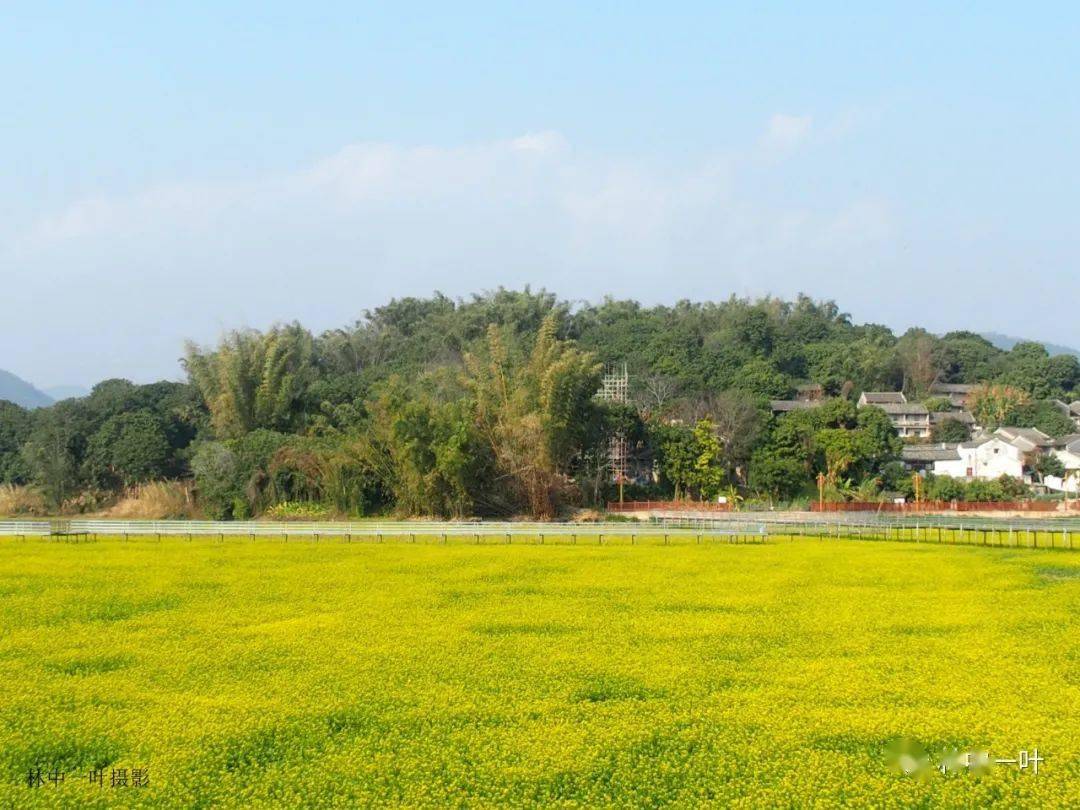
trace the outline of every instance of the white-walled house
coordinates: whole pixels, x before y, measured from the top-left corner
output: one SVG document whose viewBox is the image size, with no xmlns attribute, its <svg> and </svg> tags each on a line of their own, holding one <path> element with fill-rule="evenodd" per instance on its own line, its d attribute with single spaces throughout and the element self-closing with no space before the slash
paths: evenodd
<svg viewBox="0 0 1080 810">
<path fill-rule="evenodd" d="M 1020 479 L 1024 478 L 1024 451 L 996 436 L 990 438 L 958 444 L 958 453 L 960 457 L 957 461 L 946 461 L 935 463 L 935 474 L 959 478 L 993 480 L 1005 475 Z"/>
<path fill-rule="evenodd" d="M 1047 488 L 1051 490 L 1073 494 L 1080 494 L 1080 437 L 1059 448 L 1052 451 L 1065 467 L 1066 475 L 1062 477 L 1054 476 L 1047 476 L 1044 481 Z"/>
<path fill-rule="evenodd" d="M 967 480 L 993 480 L 1005 475 L 1024 480 L 1024 452 L 996 435 L 972 441 L 956 444 L 912 445 L 903 449 L 903 459 L 910 467 L 925 470 L 939 476 L 945 476 Z"/>
<path fill-rule="evenodd" d="M 1035 428 L 1007 427 L 1003 426 L 994 431 L 994 435 L 1016 447 L 1024 453 L 1036 453 L 1049 452 L 1055 445 L 1055 440 L 1050 436 Z"/>
</svg>

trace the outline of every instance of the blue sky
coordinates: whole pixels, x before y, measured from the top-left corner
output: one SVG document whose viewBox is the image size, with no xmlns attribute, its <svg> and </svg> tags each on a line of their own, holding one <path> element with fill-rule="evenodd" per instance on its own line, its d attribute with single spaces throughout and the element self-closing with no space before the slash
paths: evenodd
<svg viewBox="0 0 1080 810">
<path fill-rule="evenodd" d="M 1080 346 L 1080 232 L 1075 195 L 1080 185 L 1079 10 L 1074 4 L 1043 4 L 1034 11 L 1007 4 L 799 4 L 652 4 L 264 4 L 8 3 L 0 11 L 0 69 L 4 89 L 0 148 L 0 277 L 7 328 L 0 340 L 0 365 L 40 385 L 90 384 L 104 377 L 176 378 L 184 338 L 210 342 L 225 329 L 297 318 L 316 330 L 342 325 L 393 296 L 472 292 L 501 285 L 547 287 L 570 299 L 596 299 L 607 293 L 652 301 L 803 292 L 836 299 L 857 320 L 1011 333 Z"/>
</svg>

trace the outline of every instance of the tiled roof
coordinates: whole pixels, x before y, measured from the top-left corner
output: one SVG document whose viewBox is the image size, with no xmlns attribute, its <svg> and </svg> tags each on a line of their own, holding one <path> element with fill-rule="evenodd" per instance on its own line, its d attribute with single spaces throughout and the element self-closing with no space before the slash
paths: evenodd
<svg viewBox="0 0 1080 810">
<path fill-rule="evenodd" d="M 775 413 L 782 413 L 797 410 L 808 409 L 820 406 L 822 404 L 820 401 L 800 400 L 772 400 L 770 403 L 771 410 Z"/>
<path fill-rule="evenodd" d="M 969 394 L 978 387 L 976 385 L 968 384 L 945 383 L 933 383 L 930 387 L 930 393 L 935 394 Z"/>
<path fill-rule="evenodd" d="M 1022 442 L 1027 443 L 1035 447 L 1049 447 L 1053 445 L 1053 438 L 1035 428 L 1005 427 L 1000 427 L 995 433 L 1002 438 L 1011 443 Z"/>
<path fill-rule="evenodd" d="M 902 392 L 863 392 L 861 398 L 868 404 L 876 405 L 891 404 L 902 404 L 906 403 L 906 398 Z"/>
<path fill-rule="evenodd" d="M 1058 448 L 1069 449 L 1074 445 L 1080 448 L 1080 434 L 1068 434 L 1054 439 L 1054 446 Z"/>
<path fill-rule="evenodd" d="M 893 415 L 928 415 L 929 412 L 924 405 L 917 403 L 871 403 L 883 410 L 888 414 Z"/>
<path fill-rule="evenodd" d="M 962 411 L 940 412 L 934 412 L 930 414 L 932 424 L 936 425 L 949 420 L 956 421 L 969 426 L 974 425 L 975 421 L 973 416 L 969 411 L 961 410 Z"/>
<path fill-rule="evenodd" d="M 957 444 L 942 444 L 916 445 L 907 445 L 902 448 L 902 459 L 906 461 L 922 461 L 957 460 L 961 458 Z"/>
</svg>

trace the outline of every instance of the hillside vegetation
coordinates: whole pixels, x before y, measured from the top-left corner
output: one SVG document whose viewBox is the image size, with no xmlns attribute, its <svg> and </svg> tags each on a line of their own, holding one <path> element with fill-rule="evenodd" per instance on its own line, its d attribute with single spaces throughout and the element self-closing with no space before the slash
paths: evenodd
<svg viewBox="0 0 1080 810">
<path fill-rule="evenodd" d="M 200 509 L 211 518 L 247 518 L 280 503 L 313 503 L 337 514 L 532 515 L 549 518 L 573 507 L 603 504 L 614 492 L 607 452 L 612 435 L 626 437 L 632 459 L 628 495 L 789 499 L 804 496 L 820 473 L 837 495 L 902 489 L 907 477 L 896 461 L 901 445 L 882 411 L 852 404 L 862 390 L 900 390 L 922 399 L 933 382 L 994 383 L 986 390 L 1006 395 L 987 409 L 987 420 L 1040 425 L 1054 416 L 1045 400 L 1078 398 L 1080 363 L 1073 355 L 1050 356 L 1038 343 L 1019 343 L 1006 353 L 970 331 L 937 336 L 916 328 L 898 336 L 879 324 L 856 324 L 832 302 L 733 299 L 650 307 L 625 299 L 573 305 L 545 292 L 502 290 L 458 301 L 442 296 L 399 299 L 367 313 L 353 325 L 315 335 L 298 323 L 229 333 L 215 346 L 187 346 L 184 363 L 189 382 L 135 385 L 123 380 L 105 380 L 88 396 L 33 411 L 0 402 L 0 483 L 34 486 L 54 509 L 90 512 L 115 501 L 121 492 L 153 480 L 193 479 Z M 767 400 L 788 397 L 806 380 L 821 384 L 834 403 L 774 420 Z M 626 363 L 632 377 L 629 403 L 603 403 L 594 396 L 606 363 Z"/>
</svg>

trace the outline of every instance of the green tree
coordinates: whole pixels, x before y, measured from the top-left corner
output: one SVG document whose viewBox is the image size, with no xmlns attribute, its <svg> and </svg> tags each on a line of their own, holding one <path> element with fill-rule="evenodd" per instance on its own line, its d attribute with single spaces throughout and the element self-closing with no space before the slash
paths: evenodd
<svg viewBox="0 0 1080 810">
<path fill-rule="evenodd" d="M 999 377 L 999 381 L 1023 391 L 1033 398 L 1043 399 L 1058 395 L 1062 392 L 1051 378 L 1050 372 L 1053 364 L 1044 346 L 1034 342 L 1019 342 L 1002 359 L 1003 370 Z"/>
<path fill-rule="evenodd" d="M 919 398 L 925 394 L 940 372 L 935 363 L 935 352 L 937 348 L 937 338 L 924 329 L 914 328 L 909 330 L 897 341 L 896 350 L 903 376 L 903 390 L 915 398 Z"/>
<path fill-rule="evenodd" d="M 289 442 L 290 436 L 269 430 L 259 429 L 227 442 L 203 442 L 196 448 L 191 465 L 200 499 L 215 518 L 222 519 L 245 519 L 260 512 L 274 501 L 272 482 L 272 468 L 273 460 L 278 451 Z"/>
<path fill-rule="evenodd" d="M 1026 392 L 1018 388 L 1000 384 L 984 384 L 977 387 L 971 394 L 969 401 L 969 407 L 975 418 L 977 423 L 992 430 L 1001 425 L 1011 412 L 1022 406 L 1030 403 L 1030 398 Z"/>
<path fill-rule="evenodd" d="M 278 431 L 289 431 L 299 427 L 304 417 L 302 406 L 309 386 L 316 378 L 314 342 L 310 333 L 295 323 L 262 333 L 252 330 L 232 332 L 223 339 L 215 350 L 203 351 L 193 344 L 187 345 L 184 365 L 194 385 L 198 388 L 209 411 L 214 429 L 220 438 L 237 438 L 252 430 L 260 428 Z"/>
<path fill-rule="evenodd" d="M 0 483 L 13 484 L 24 484 L 30 479 L 31 471 L 22 454 L 21 449 L 30 431 L 32 422 L 30 414 L 26 409 L 5 400 L 0 400 Z"/>
<path fill-rule="evenodd" d="M 931 441 L 938 443 L 958 443 L 968 441 L 971 436 L 971 431 L 968 425 L 954 418 L 946 418 L 931 427 Z"/>
<path fill-rule="evenodd" d="M 1033 427 L 1053 437 L 1061 437 L 1076 433 L 1076 425 L 1070 417 L 1061 411 L 1053 401 L 1028 402 L 1014 407 L 1007 413 L 1002 421 L 1003 425 L 1015 427 Z"/>
<path fill-rule="evenodd" d="M 201 443 L 196 447 L 191 464 L 200 503 L 209 516 L 214 519 L 227 519 L 231 517 L 235 501 L 245 502 L 242 486 L 238 486 L 238 471 L 239 465 L 236 453 L 225 442 L 210 441 Z"/>
<path fill-rule="evenodd" d="M 759 448 L 752 457 L 749 469 L 749 485 L 754 492 L 778 499 L 789 499 L 799 493 L 807 484 L 806 472 L 802 465 L 794 458 L 778 455 L 770 448 Z"/>
<path fill-rule="evenodd" d="M 486 469 L 490 463 L 490 454 L 477 429 L 474 403 L 466 398 L 441 402 L 427 393 L 409 388 L 400 378 L 394 377 L 384 385 L 378 397 L 368 405 L 372 415 L 369 434 L 371 445 L 368 460 L 390 493 L 397 508 L 407 514 L 461 517 L 480 511 L 505 511 L 507 506 L 487 497 L 484 488 Z"/>
<path fill-rule="evenodd" d="M 923 489 L 926 499 L 933 501 L 941 501 L 948 502 L 965 500 L 965 486 L 963 482 L 948 476 L 929 476 Z"/>
<path fill-rule="evenodd" d="M 691 486 L 695 489 L 700 499 L 709 500 L 716 498 L 723 488 L 726 480 L 723 446 L 717 435 L 715 426 L 708 418 L 697 422 L 692 431 L 694 459 Z"/>
<path fill-rule="evenodd" d="M 923 401 L 923 403 L 927 410 L 932 413 L 946 413 L 952 411 L 952 403 L 948 397 L 931 397 Z"/>
<path fill-rule="evenodd" d="M 558 339 L 556 316 L 546 316 L 528 353 L 520 356 L 507 345 L 507 334 L 493 325 L 489 328 L 487 341 L 480 351 L 465 355 L 465 384 L 475 401 L 477 426 L 505 483 L 530 513 L 537 518 L 554 516 L 567 488 L 569 471 L 576 456 L 583 450 L 591 418 L 587 413 L 596 406 L 592 399 L 599 386 L 601 366 L 591 354 L 580 351 L 571 342 Z"/>
<path fill-rule="evenodd" d="M 674 489 L 674 498 L 678 501 L 681 497 L 690 498 L 694 480 L 697 457 L 693 430 L 684 424 L 654 424 L 650 430 L 659 455 L 661 472 L 666 480 L 671 483 Z"/>
<path fill-rule="evenodd" d="M 107 420 L 90 439 L 87 447 L 86 462 L 90 478 L 99 486 L 108 487 L 119 485 L 129 486 L 163 477 L 167 470 L 170 458 L 171 448 L 161 419 L 150 411 L 139 410 L 118 414 Z"/>
<path fill-rule="evenodd" d="M 74 494 L 81 482 L 78 472 L 81 453 L 81 437 L 76 423 L 70 410 L 55 406 L 35 415 L 34 424 L 22 449 L 23 456 L 31 475 L 31 480 L 39 485 L 53 508 L 59 508 L 67 498 Z"/>
<path fill-rule="evenodd" d="M 993 502 L 1005 500 L 1004 492 L 999 481 L 989 481 L 976 479 L 969 482 L 966 486 L 964 496 L 965 501 L 972 502 Z"/>
<path fill-rule="evenodd" d="M 1064 478 L 1066 471 L 1065 465 L 1057 456 L 1049 454 L 1040 454 L 1034 461 L 1032 468 L 1039 478 L 1039 481 L 1045 483 L 1047 477 L 1051 476 L 1060 478 Z"/>
<path fill-rule="evenodd" d="M 967 331 L 954 331 L 945 335 L 938 341 L 934 351 L 934 365 L 939 370 L 943 382 L 975 384 L 989 379 L 994 373 L 994 360 L 1005 354 L 980 335 Z"/>
<path fill-rule="evenodd" d="M 858 438 L 855 431 L 839 428 L 824 428 L 816 433 L 814 437 L 815 450 L 823 456 L 825 481 L 828 486 L 836 486 L 841 477 L 859 458 Z"/>
<path fill-rule="evenodd" d="M 903 445 L 886 413 L 882 409 L 875 407 L 858 408 L 855 433 L 856 443 L 856 464 L 861 476 L 872 476 L 884 466 L 899 457 Z"/>
<path fill-rule="evenodd" d="M 1074 355 L 1063 354 L 1049 358 L 1045 365 L 1045 370 L 1047 381 L 1056 396 L 1067 394 L 1080 388 L 1080 358 Z"/>
</svg>

